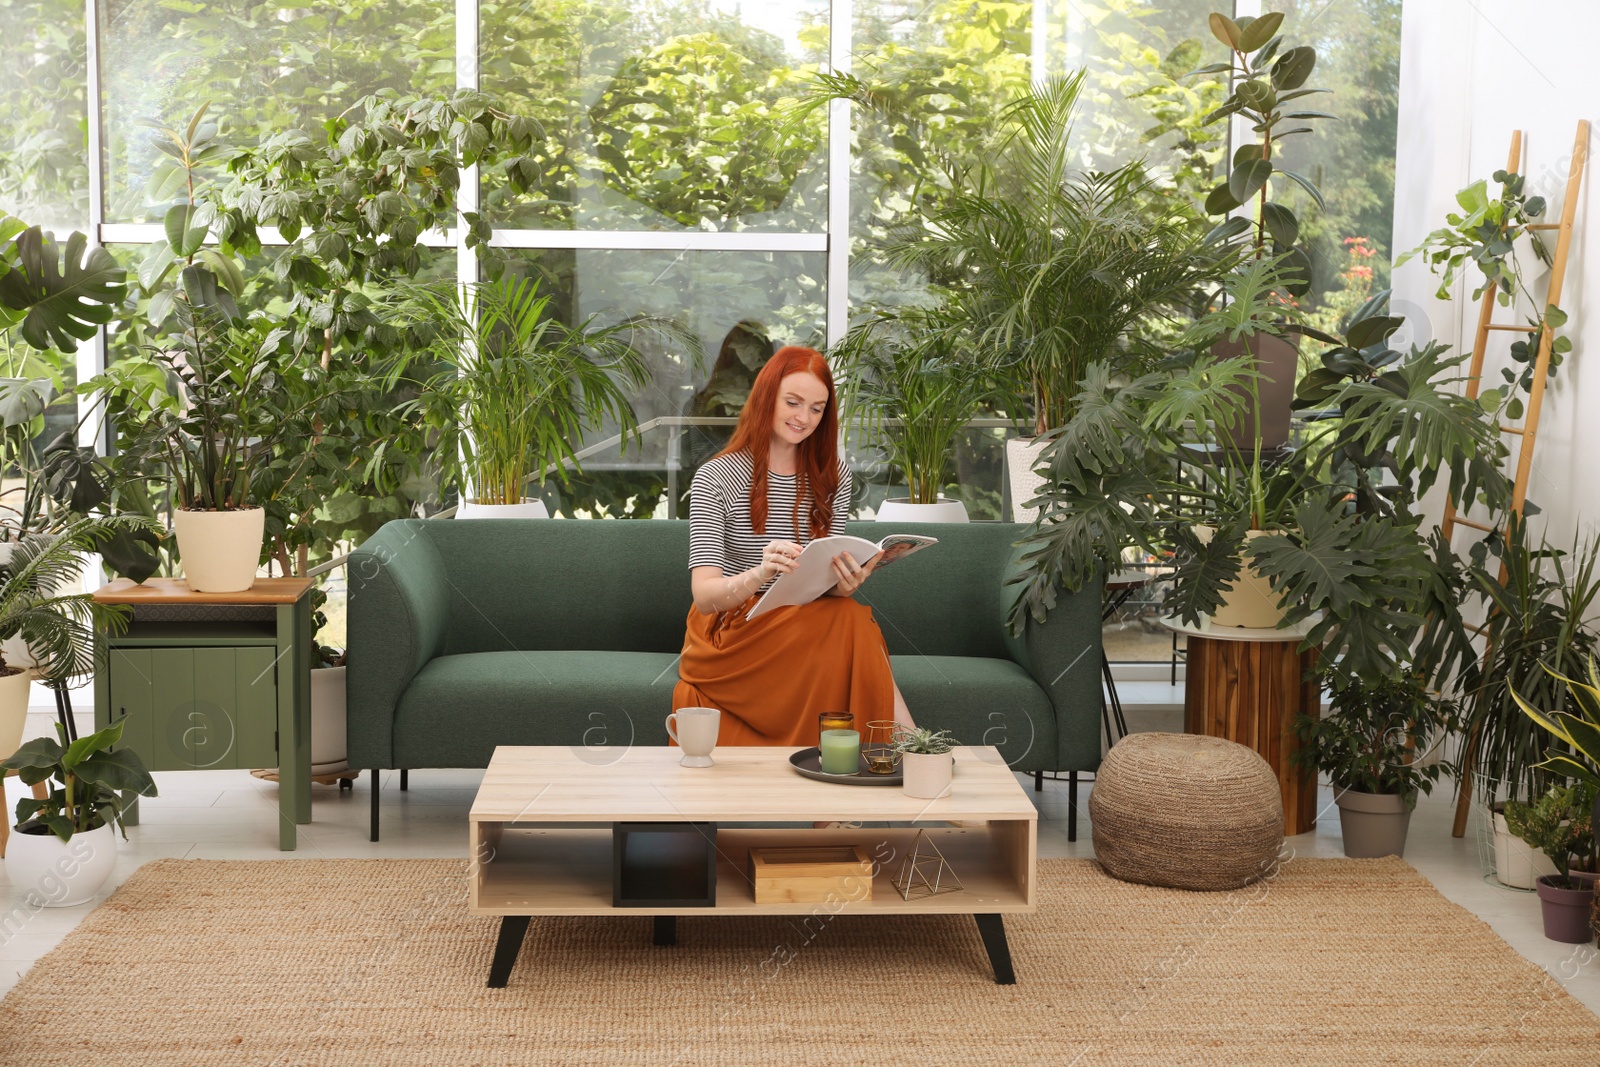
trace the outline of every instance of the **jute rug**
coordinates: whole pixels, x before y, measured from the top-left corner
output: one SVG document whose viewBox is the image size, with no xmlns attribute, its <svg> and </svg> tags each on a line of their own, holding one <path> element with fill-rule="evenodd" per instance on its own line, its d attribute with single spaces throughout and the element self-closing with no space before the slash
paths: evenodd
<svg viewBox="0 0 1600 1067">
<path fill-rule="evenodd" d="M 1593 1064 L 1600 1046 L 1600 1022 L 1541 970 L 1521 959 L 1480 921 L 1441 897 L 1401 860 L 1289 860 L 1271 881 L 1229 894 L 1195 894 L 1114 882 L 1086 859 L 1041 862 L 1041 910 L 1007 920 L 1020 984 L 996 987 L 971 918 L 680 919 L 677 947 L 652 947 L 646 917 L 535 920 L 506 990 L 484 988 L 497 921 L 466 915 L 464 864 L 451 861 L 159 861 L 146 866 L 31 970 L 0 1006 L 0 1063 L 8 1065 L 360 1064 L 503 1065 L 1078 1064 Z"/>
</svg>

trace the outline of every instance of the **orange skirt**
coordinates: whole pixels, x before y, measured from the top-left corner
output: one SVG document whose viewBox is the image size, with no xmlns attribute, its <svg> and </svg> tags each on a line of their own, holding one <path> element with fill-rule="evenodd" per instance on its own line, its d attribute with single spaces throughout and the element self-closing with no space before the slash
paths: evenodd
<svg viewBox="0 0 1600 1067">
<path fill-rule="evenodd" d="M 823 596 L 807 604 L 776 609 L 749 621 L 744 618 L 760 594 L 734 609 L 709 616 L 690 607 L 678 681 L 673 694 L 673 709 L 698 706 L 721 709 L 719 745 L 811 746 L 818 743 L 818 713 L 826 711 L 850 711 L 863 735 L 867 721 L 893 719 L 893 681 L 885 640 L 868 607 L 848 597 Z"/>
</svg>

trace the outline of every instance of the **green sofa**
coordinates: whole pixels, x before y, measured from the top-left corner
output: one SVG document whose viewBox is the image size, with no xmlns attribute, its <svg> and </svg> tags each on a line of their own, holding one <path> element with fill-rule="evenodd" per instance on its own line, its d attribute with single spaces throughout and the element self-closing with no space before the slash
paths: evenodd
<svg viewBox="0 0 1600 1067">
<path fill-rule="evenodd" d="M 686 521 L 480 520 L 401 520 L 388 523 L 349 558 L 348 758 L 351 767 L 381 769 L 486 767 L 496 745 L 663 745 L 690 596 Z M 874 575 L 857 597 L 871 606 L 888 644 L 894 675 L 919 725 L 950 730 L 965 744 L 993 744 L 1018 772 L 1066 772 L 1072 784 L 1068 833 L 1075 833 L 1076 775 L 1096 770 L 1100 760 L 1100 588 L 1063 595 L 1047 622 L 1014 639 L 1004 627 L 1002 583 L 1023 527 L 1009 523 L 915 526 L 941 542 Z M 899 526 L 851 522 L 847 532 L 876 540 Z M 375 776 L 371 836 L 377 841 L 379 807 Z"/>
</svg>

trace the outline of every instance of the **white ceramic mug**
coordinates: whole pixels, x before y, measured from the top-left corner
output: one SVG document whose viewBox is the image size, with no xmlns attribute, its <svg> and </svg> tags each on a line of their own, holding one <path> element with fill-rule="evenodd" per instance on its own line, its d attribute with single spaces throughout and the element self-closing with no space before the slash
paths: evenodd
<svg viewBox="0 0 1600 1067">
<path fill-rule="evenodd" d="M 680 709 L 666 717 L 666 727 L 669 735 L 685 753 L 679 764 L 685 767 L 709 767 L 713 765 L 711 754 L 717 742 L 720 724 L 720 710 L 712 708 L 693 707 Z"/>
</svg>

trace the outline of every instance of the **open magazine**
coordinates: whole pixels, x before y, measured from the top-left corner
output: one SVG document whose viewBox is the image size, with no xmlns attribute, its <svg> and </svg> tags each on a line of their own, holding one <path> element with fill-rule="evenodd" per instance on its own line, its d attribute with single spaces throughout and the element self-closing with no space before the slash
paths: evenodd
<svg viewBox="0 0 1600 1067">
<path fill-rule="evenodd" d="M 938 542 L 936 538 L 921 535 L 897 533 L 886 536 L 877 543 L 858 537 L 844 535 L 819 538 L 806 545 L 797 559 L 795 570 L 778 578 L 746 616 L 751 619 L 779 607 L 809 603 L 825 593 L 836 584 L 837 579 L 832 569 L 832 558 L 846 551 L 862 566 L 878 558 L 876 569 L 881 569 L 894 561 Z"/>
</svg>

